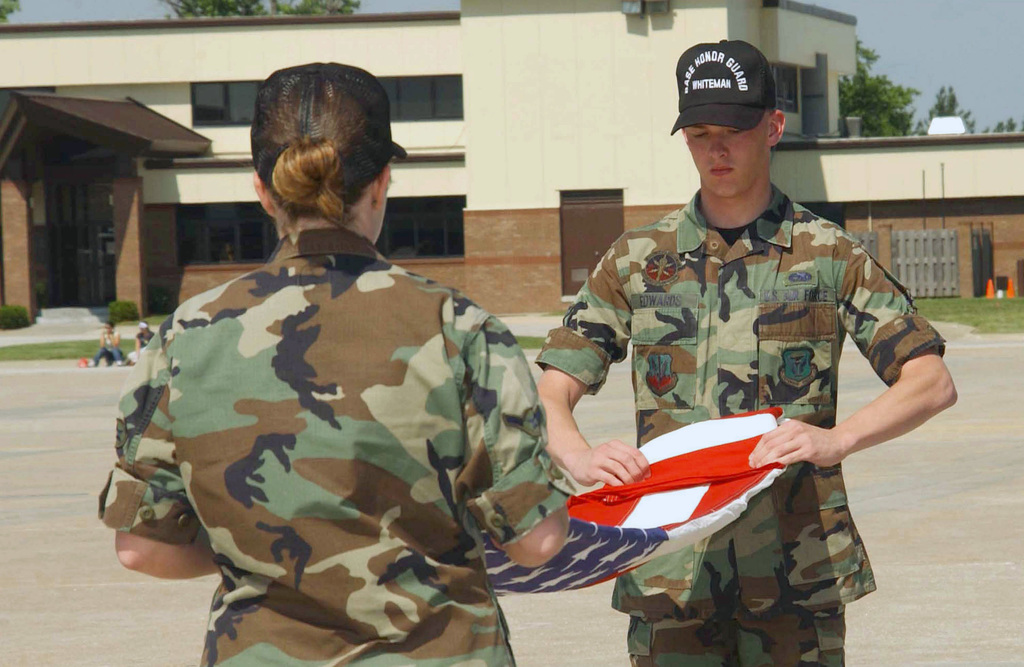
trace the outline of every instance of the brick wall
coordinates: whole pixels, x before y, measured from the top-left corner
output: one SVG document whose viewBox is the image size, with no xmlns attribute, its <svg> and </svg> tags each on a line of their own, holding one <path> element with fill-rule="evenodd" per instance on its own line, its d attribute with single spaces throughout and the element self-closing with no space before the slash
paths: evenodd
<svg viewBox="0 0 1024 667">
<path fill-rule="evenodd" d="M 142 224 L 142 179 L 137 177 L 114 179 L 112 186 L 115 244 L 117 261 L 115 282 L 118 300 L 134 302 L 138 307 L 141 315 L 148 315 L 146 287 L 146 271 L 144 243 L 144 228 Z"/>
<path fill-rule="evenodd" d="M 433 280 L 443 285 L 455 288 L 468 294 L 467 288 L 468 286 L 466 264 L 464 258 L 459 257 L 455 258 L 440 258 L 404 259 L 394 260 L 395 264 L 413 273 Z"/>
<path fill-rule="evenodd" d="M 672 212 L 685 206 L 687 202 L 674 205 L 656 205 L 626 207 L 625 214 L 624 227 L 627 231 L 656 222 Z"/>
<path fill-rule="evenodd" d="M 29 205 L 30 190 L 28 184 L 22 181 L 2 180 L 0 184 L 0 222 L 3 239 L 3 285 L 4 304 L 9 305 L 21 305 L 27 308 L 30 318 L 34 321 L 37 306 L 32 286 L 33 264 L 31 219 Z"/>
<path fill-rule="evenodd" d="M 144 241 L 147 272 L 147 286 L 163 288 L 176 300 L 181 300 L 182 270 L 178 265 L 177 254 L 176 221 L 176 205 L 145 205 L 143 213 L 143 223 L 145 227 Z"/>
<path fill-rule="evenodd" d="M 466 211 L 464 218 L 465 258 L 398 259 L 395 263 L 412 272 L 460 290 L 489 311 L 499 314 L 531 312 L 561 312 L 566 306 L 561 299 L 560 215 L 558 208 L 493 211 Z M 175 207 L 169 206 L 146 206 L 145 212 L 147 259 L 150 281 L 173 291 L 181 301 L 232 279 L 259 265 L 240 264 L 179 267 L 175 254 L 176 240 Z M 624 210 L 626 230 L 654 222 L 682 205 L 628 207 Z"/>
<path fill-rule="evenodd" d="M 497 314 L 561 311 L 565 306 L 561 301 L 560 220 L 558 209 L 523 209 L 500 211 L 465 211 L 464 221 L 467 284 L 464 291 L 484 308 Z"/>
<path fill-rule="evenodd" d="M 927 201 L 871 202 L 870 207 L 870 227 L 879 233 L 879 250 L 877 260 L 891 269 L 892 257 L 890 232 L 895 231 L 947 228 L 958 230 L 958 248 L 960 296 L 973 296 L 971 252 L 971 228 L 985 227 L 991 230 L 993 245 L 993 261 L 995 276 L 1016 276 L 1016 261 L 1024 258 L 1024 197 L 963 199 L 940 201 Z M 869 205 L 865 203 L 851 203 L 846 206 L 846 228 L 851 231 L 868 231 Z"/>
<path fill-rule="evenodd" d="M 416 260 L 400 264 L 412 271 L 460 289 L 486 309 L 497 314 L 537 312 L 563 312 L 567 305 L 562 301 L 561 232 L 559 208 L 545 209 L 518 209 L 498 211 L 466 211 L 464 216 L 465 260 L 461 266 L 439 260 Z M 624 229 L 628 230 L 655 222 L 684 204 L 628 207 L 624 209 Z"/>
<path fill-rule="evenodd" d="M 189 265 L 182 268 L 179 295 L 179 302 L 218 286 L 246 273 L 259 268 L 262 263 L 232 263 L 234 264 Z"/>
</svg>

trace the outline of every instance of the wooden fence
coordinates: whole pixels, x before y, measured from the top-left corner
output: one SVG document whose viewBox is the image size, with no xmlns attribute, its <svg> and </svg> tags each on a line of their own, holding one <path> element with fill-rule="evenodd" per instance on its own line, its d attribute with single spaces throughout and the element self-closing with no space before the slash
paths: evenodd
<svg viewBox="0 0 1024 667">
<path fill-rule="evenodd" d="M 914 231 L 892 231 L 892 269 L 894 274 L 910 291 L 914 297 L 934 297 L 959 296 L 959 274 L 956 230 L 918 230 Z"/>
</svg>

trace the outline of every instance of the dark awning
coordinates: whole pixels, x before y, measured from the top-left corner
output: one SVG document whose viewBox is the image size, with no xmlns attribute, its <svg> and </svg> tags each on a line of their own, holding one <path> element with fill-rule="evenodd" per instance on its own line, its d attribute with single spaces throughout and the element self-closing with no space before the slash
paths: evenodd
<svg viewBox="0 0 1024 667">
<path fill-rule="evenodd" d="M 0 169 L 6 162 L 8 157 L 27 129 L 41 129 L 72 136 L 133 157 L 167 158 L 200 156 L 207 153 L 211 143 L 209 139 L 132 99 L 114 100 L 77 98 L 45 93 L 25 93 L 13 92 L 10 103 L 0 122 Z"/>
</svg>

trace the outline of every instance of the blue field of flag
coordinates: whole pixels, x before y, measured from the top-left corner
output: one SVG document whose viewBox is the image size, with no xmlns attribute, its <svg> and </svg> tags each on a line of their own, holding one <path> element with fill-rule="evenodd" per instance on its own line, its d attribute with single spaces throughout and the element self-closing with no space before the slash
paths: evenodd
<svg viewBox="0 0 1024 667">
<path fill-rule="evenodd" d="M 669 538 L 662 528 L 649 529 L 625 528 L 605 526 L 572 518 L 570 522 L 566 544 L 556 556 L 540 567 L 530 568 L 515 564 L 487 538 L 486 563 L 489 577 L 497 594 L 552 592 L 586 587 L 621 573 L 648 559 L 654 551 Z"/>
</svg>

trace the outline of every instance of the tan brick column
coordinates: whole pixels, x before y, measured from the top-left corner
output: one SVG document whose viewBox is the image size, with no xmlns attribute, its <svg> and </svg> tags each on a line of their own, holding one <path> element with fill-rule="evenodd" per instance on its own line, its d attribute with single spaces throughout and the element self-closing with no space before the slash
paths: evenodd
<svg viewBox="0 0 1024 667">
<path fill-rule="evenodd" d="M 132 301 L 138 306 L 141 316 L 148 314 L 148 306 L 146 298 L 146 272 L 142 220 L 142 179 L 135 177 L 130 178 L 116 178 L 113 182 L 113 205 L 116 258 L 116 296 L 119 301 Z"/>
<path fill-rule="evenodd" d="M 5 303 L 9 305 L 20 305 L 27 308 L 31 321 L 35 320 L 36 309 L 35 294 L 32 288 L 33 265 L 31 217 L 29 203 L 30 189 L 29 184 L 23 181 L 3 180 L 0 183 L 0 195 L 3 247 L 3 280 Z"/>
</svg>

